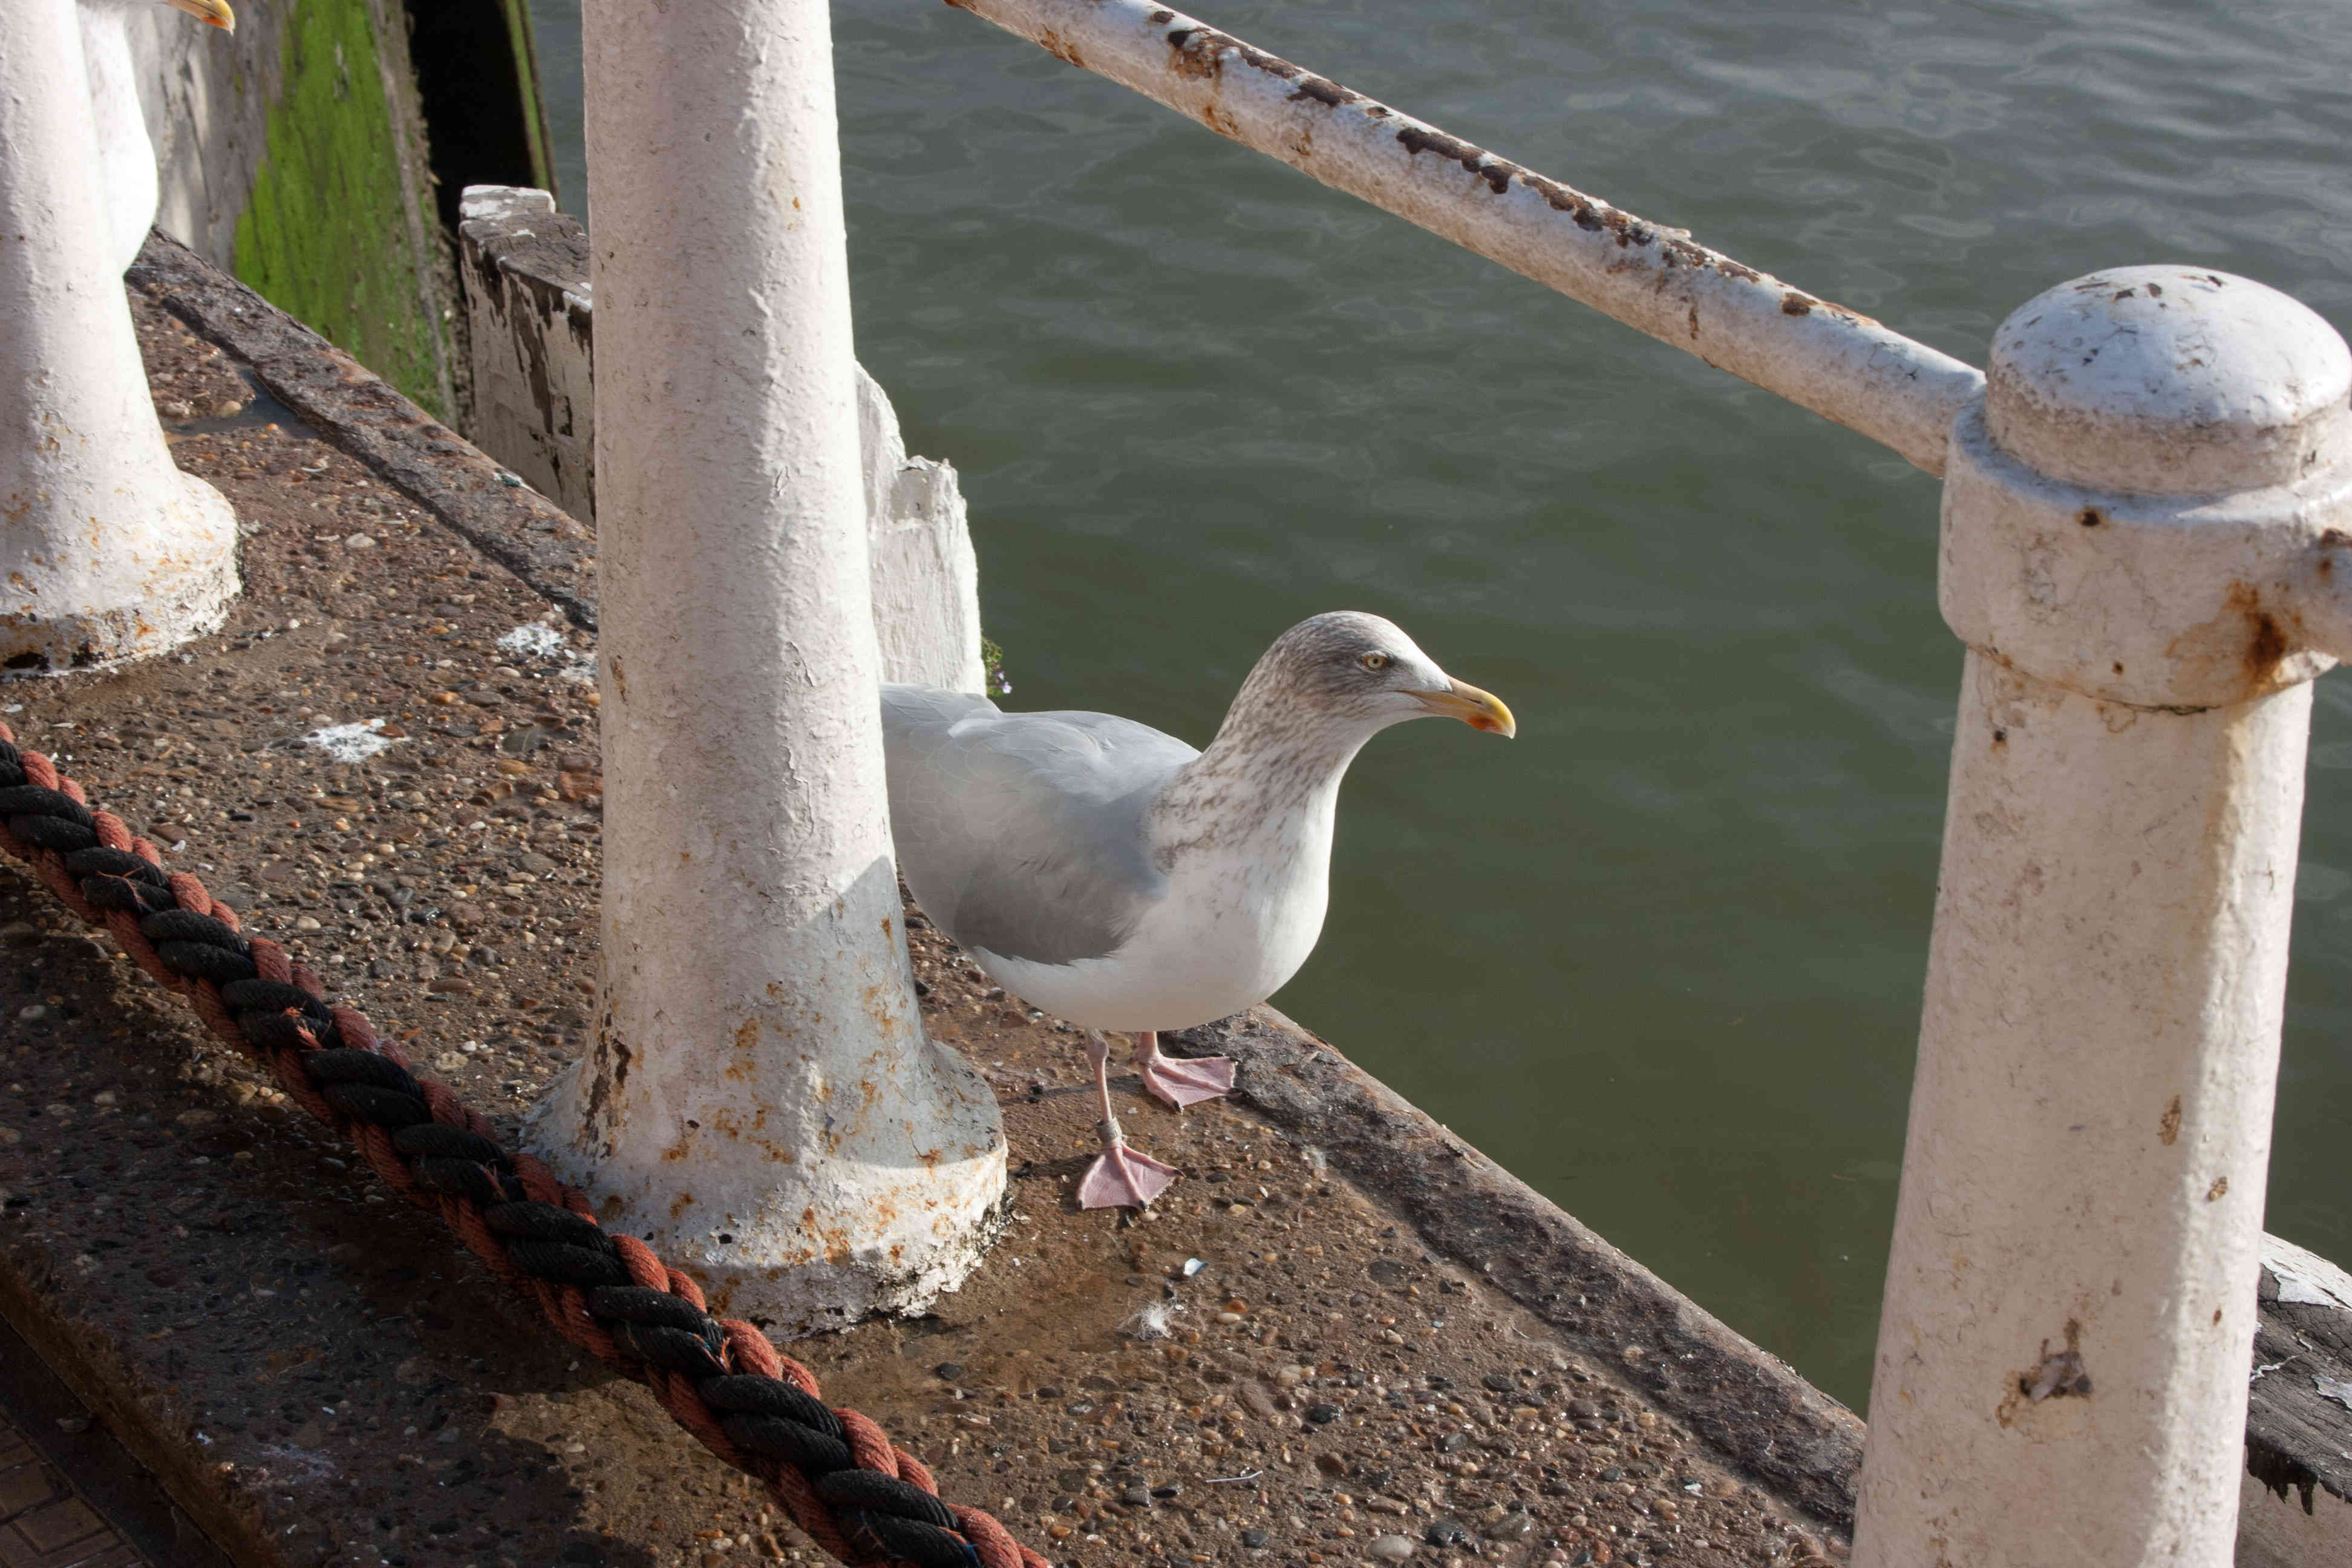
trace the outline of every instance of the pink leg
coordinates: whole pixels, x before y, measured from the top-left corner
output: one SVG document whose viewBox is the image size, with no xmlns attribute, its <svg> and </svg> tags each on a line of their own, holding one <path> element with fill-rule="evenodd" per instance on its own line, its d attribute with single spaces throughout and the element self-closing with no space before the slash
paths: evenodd
<svg viewBox="0 0 2352 1568">
<path fill-rule="evenodd" d="M 1133 1060 L 1149 1092 L 1174 1109 L 1222 1097 L 1233 1089 L 1234 1081 L 1234 1065 L 1229 1058 L 1174 1058 L 1160 1053 L 1155 1031 L 1143 1031 L 1137 1036 Z"/>
<path fill-rule="evenodd" d="M 1108 1079 L 1108 1044 L 1098 1032 L 1088 1031 L 1086 1048 L 1096 1077 L 1102 1118 L 1098 1129 L 1103 1151 L 1081 1179 L 1077 1196 L 1081 1207 L 1145 1206 L 1171 1184 L 1177 1173 L 1176 1169 L 1129 1147 L 1113 1110 Z"/>
</svg>

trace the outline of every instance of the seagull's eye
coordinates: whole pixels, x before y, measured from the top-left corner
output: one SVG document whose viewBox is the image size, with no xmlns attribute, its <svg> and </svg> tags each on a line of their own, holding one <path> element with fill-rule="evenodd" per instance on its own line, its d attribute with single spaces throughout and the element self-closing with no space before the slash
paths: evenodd
<svg viewBox="0 0 2352 1568">
<path fill-rule="evenodd" d="M 1371 672 L 1379 672 L 1388 668 L 1391 662 L 1390 656 L 1380 652 L 1368 652 L 1361 656 L 1359 662 L 1363 668 Z"/>
</svg>

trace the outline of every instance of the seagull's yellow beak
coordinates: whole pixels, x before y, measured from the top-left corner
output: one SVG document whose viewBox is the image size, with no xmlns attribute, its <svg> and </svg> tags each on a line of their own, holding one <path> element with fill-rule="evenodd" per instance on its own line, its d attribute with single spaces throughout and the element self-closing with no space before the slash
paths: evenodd
<svg viewBox="0 0 2352 1568">
<path fill-rule="evenodd" d="M 233 35 L 236 28 L 235 14 L 226 0 L 164 0 L 165 4 L 188 15 L 204 23 L 222 28 Z"/>
<path fill-rule="evenodd" d="M 1474 728 L 1509 738 L 1516 736 L 1516 721 L 1510 710 L 1502 700 L 1492 694 L 1456 679 L 1449 679 L 1449 689 L 1442 692 L 1417 694 L 1418 700 L 1433 714 L 1458 719 Z"/>
</svg>

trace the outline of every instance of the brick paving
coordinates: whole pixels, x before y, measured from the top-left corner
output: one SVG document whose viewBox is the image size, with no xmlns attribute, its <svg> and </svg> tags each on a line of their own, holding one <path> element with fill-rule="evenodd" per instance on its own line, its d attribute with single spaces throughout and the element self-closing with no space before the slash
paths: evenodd
<svg viewBox="0 0 2352 1568">
<path fill-rule="evenodd" d="M 6 1411 L 0 1411 L 0 1568 L 147 1568 L 148 1561 L 75 1491 L 62 1473 L 40 1456 Z"/>
</svg>

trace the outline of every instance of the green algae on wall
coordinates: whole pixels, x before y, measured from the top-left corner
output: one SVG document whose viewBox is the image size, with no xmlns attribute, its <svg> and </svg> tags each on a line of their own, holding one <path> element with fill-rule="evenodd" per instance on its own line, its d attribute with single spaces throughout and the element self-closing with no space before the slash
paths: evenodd
<svg viewBox="0 0 2352 1568">
<path fill-rule="evenodd" d="M 428 310 L 412 198 L 423 202 L 423 233 L 438 231 L 427 192 L 408 195 L 422 182 L 404 179 L 404 162 L 411 158 L 385 91 L 373 16 L 368 0 L 298 0 L 281 35 L 282 89 L 268 112 L 265 155 L 235 237 L 235 272 L 245 283 L 345 350 L 439 418 L 453 416 L 442 395 L 440 323 Z"/>
</svg>

